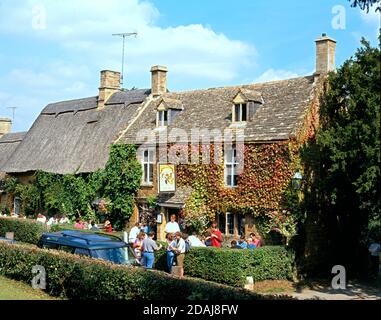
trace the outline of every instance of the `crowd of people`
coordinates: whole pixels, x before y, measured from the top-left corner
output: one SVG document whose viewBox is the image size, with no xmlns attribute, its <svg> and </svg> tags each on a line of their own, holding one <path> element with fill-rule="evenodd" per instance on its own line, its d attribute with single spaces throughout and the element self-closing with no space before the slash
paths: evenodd
<svg viewBox="0 0 381 320">
<path fill-rule="evenodd" d="M 181 279 L 184 275 L 184 261 L 186 252 L 192 247 L 209 247 L 222 248 L 223 238 L 221 231 L 218 228 L 217 222 L 213 222 L 210 229 L 201 236 L 194 232 L 190 236 L 180 231 L 180 227 L 176 220 L 176 215 L 171 215 L 170 220 L 166 225 L 164 231 L 166 237 L 167 271 L 171 274 L 175 265 L 178 267 L 178 274 Z M 145 225 L 141 223 L 136 223 L 129 233 L 129 241 L 132 245 L 136 255 L 144 268 L 152 269 L 155 259 L 154 252 L 161 249 L 163 245 L 158 245 L 154 240 L 156 233 L 152 231 L 147 233 L 145 229 Z M 242 237 L 238 240 L 233 240 L 231 243 L 231 249 L 253 249 L 261 247 L 261 240 L 256 234 L 251 233 L 248 238 Z"/>
<path fill-rule="evenodd" d="M 184 264 L 185 254 L 190 245 L 188 241 L 187 236 L 180 232 L 180 228 L 176 221 L 176 216 L 172 215 L 165 229 L 167 244 L 166 248 L 167 254 L 167 268 L 169 273 L 172 273 L 172 270 L 175 263 L 179 270 L 179 277 L 183 279 L 184 273 Z M 156 235 L 154 231 L 145 232 L 145 225 L 137 222 L 134 227 L 130 230 L 129 237 L 129 241 L 132 245 L 136 256 L 140 261 L 142 266 L 147 269 L 152 269 L 154 264 L 155 258 L 154 252 L 160 250 L 163 246 L 157 243 L 154 239 Z"/>
<path fill-rule="evenodd" d="M 38 214 L 36 220 L 37 222 L 45 225 L 49 227 L 56 225 L 65 225 L 72 224 L 69 218 L 65 215 L 55 215 L 49 218 L 42 214 Z M 98 226 L 96 222 L 92 220 L 88 222 L 84 221 L 80 218 L 77 218 L 73 224 L 73 228 L 79 230 L 83 230 L 100 231 L 101 227 Z M 109 233 L 113 233 L 113 228 L 111 223 L 108 219 L 103 226 L 103 231 Z"/>
</svg>

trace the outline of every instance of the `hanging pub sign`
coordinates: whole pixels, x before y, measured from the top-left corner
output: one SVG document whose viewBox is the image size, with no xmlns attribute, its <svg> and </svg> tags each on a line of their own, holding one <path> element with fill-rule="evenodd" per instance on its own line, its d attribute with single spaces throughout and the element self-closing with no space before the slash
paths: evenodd
<svg viewBox="0 0 381 320">
<path fill-rule="evenodd" d="M 176 191 L 176 169 L 175 165 L 171 164 L 158 164 L 158 174 L 159 184 L 158 182 L 159 188 L 159 193 L 172 193 Z"/>
</svg>

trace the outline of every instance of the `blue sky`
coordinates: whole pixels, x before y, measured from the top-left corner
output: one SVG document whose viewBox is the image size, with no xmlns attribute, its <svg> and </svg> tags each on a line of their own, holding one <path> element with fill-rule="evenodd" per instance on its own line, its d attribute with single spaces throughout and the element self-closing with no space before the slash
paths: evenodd
<svg viewBox="0 0 381 320">
<path fill-rule="evenodd" d="M 315 39 L 324 32 L 337 40 L 337 66 L 354 54 L 362 35 L 376 45 L 379 26 L 379 14 L 372 12 L 366 14 L 358 8 L 351 8 L 347 0 L 282 1 L 246 0 L 229 1 L 225 0 L 194 0 L 190 1 L 164 0 L 141 1 L 137 0 L 84 0 L 80 1 L 68 0 L 0 0 L 0 116 L 12 116 L 11 107 L 17 107 L 13 131 L 28 130 L 45 105 L 52 102 L 98 95 L 99 71 L 103 69 L 119 70 L 121 62 L 121 40 L 111 36 L 112 33 L 138 31 L 138 37 L 128 39 L 126 46 L 126 64 L 125 87 L 149 88 L 150 84 L 150 66 L 159 64 L 169 67 L 168 84 L 170 90 L 185 90 L 284 79 L 312 73 L 315 67 Z"/>
</svg>

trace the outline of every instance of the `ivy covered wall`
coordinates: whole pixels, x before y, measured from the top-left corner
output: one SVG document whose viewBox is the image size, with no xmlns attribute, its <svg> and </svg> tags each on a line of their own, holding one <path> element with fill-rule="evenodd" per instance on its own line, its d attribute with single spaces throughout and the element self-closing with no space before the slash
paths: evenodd
<svg viewBox="0 0 381 320">
<path fill-rule="evenodd" d="M 267 233 L 272 230 L 278 231 L 286 236 L 289 228 L 295 229 L 296 220 L 300 217 L 299 198 L 299 192 L 291 188 L 291 180 L 297 170 L 301 169 L 299 159 L 297 142 L 284 141 L 265 144 L 246 144 L 243 151 L 244 161 L 244 168 L 238 179 L 238 186 L 234 188 L 226 187 L 224 179 L 224 164 L 214 164 L 214 153 L 222 152 L 213 145 L 200 147 L 200 159 L 202 154 L 202 149 L 206 147 L 211 159 L 210 164 L 180 164 L 177 168 L 177 181 L 178 187 L 185 186 L 191 186 L 194 191 L 188 199 L 182 217 L 197 229 L 203 229 L 210 221 L 215 220 L 218 214 L 229 212 L 249 215 L 263 222 L 262 229 Z"/>
</svg>

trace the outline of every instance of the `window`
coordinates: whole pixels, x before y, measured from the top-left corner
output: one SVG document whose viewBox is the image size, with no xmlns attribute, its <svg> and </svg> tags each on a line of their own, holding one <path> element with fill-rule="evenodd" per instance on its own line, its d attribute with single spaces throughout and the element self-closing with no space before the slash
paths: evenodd
<svg viewBox="0 0 381 320">
<path fill-rule="evenodd" d="M 154 159 L 155 154 L 153 149 L 145 149 L 147 150 L 143 150 L 142 164 L 143 174 L 143 184 L 152 184 L 153 182 Z"/>
<path fill-rule="evenodd" d="M 238 167 L 237 152 L 236 148 L 232 148 L 225 151 L 225 185 L 229 187 L 236 187 L 238 183 L 238 178 L 237 169 Z"/>
<path fill-rule="evenodd" d="M 78 255 L 87 256 L 89 256 L 90 258 L 91 255 L 89 250 L 87 249 L 80 248 L 76 248 L 74 253 Z"/>
<path fill-rule="evenodd" d="M 226 235 L 240 235 L 245 234 L 245 220 L 244 216 L 245 215 L 228 212 L 227 213 L 223 213 L 218 215 L 219 228 L 221 232 L 222 233 Z"/>
<path fill-rule="evenodd" d="M 247 120 L 247 104 L 236 104 L 234 107 L 234 114 L 233 121 L 236 122 L 246 122 Z"/>
<path fill-rule="evenodd" d="M 166 127 L 168 124 L 168 110 L 161 110 L 163 111 L 158 111 L 158 127 Z"/>
<path fill-rule="evenodd" d="M 227 228 L 228 234 L 234 234 L 234 214 L 229 213 L 225 214 L 227 215 Z"/>
</svg>

